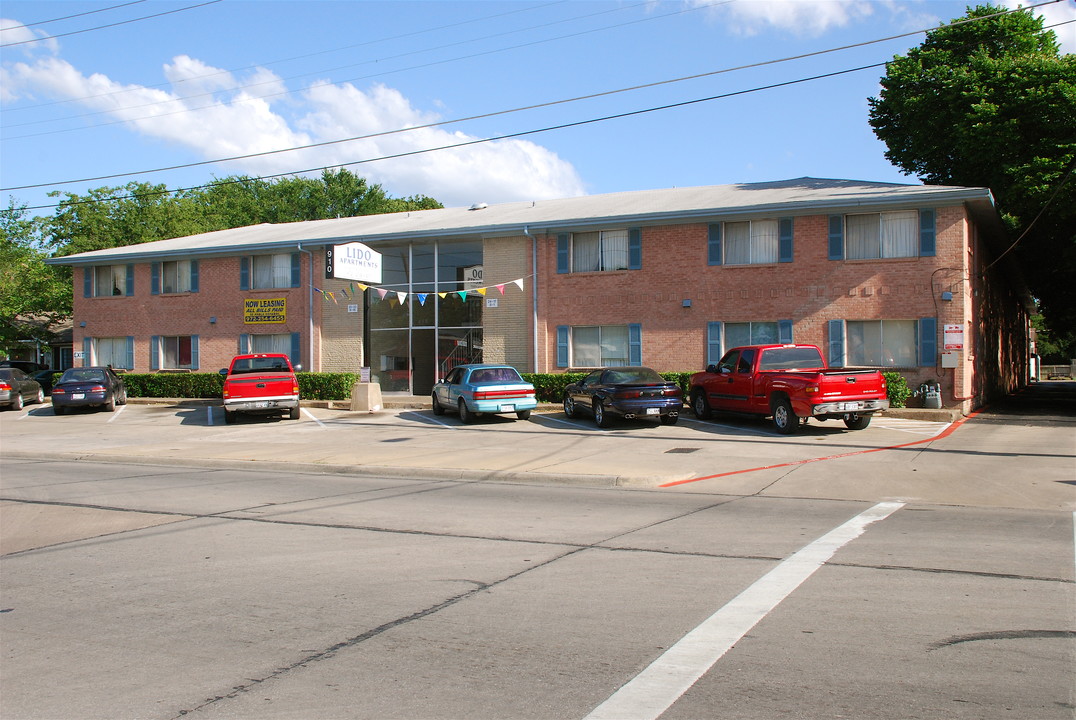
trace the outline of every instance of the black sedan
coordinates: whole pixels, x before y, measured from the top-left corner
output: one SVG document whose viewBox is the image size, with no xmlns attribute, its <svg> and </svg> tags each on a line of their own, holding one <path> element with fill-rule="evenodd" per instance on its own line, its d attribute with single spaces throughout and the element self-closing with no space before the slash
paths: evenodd
<svg viewBox="0 0 1076 720">
<path fill-rule="evenodd" d="M 582 380 L 567 386 L 563 402 L 565 414 L 570 418 L 577 417 L 581 409 L 591 412 L 598 427 L 608 427 L 615 415 L 626 419 L 645 418 L 659 418 L 662 424 L 675 424 L 683 405 L 682 391 L 676 383 L 664 379 L 653 369 L 646 367 L 611 367 L 593 371 Z"/>
<path fill-rule="evenodd" d="M 26 403 L 43 403 L 44 396 L 41 386 L 20 369 L 12 367 L 2 367 L 0 371 L 0 407 L 13 409 L 17 411 L 22 409 Z"/>
<path fill-rule="evenodd" d="M 123 380 L 109 367 L 83 367 L 67 369 L 52 389 L 52 404 L 55 415 L 62 415 L 70 409 L 77 407 L 100 407 L 110 412 L 114 411 L 116 406 L 127 404 L 127 395 Z"/>
</svg>

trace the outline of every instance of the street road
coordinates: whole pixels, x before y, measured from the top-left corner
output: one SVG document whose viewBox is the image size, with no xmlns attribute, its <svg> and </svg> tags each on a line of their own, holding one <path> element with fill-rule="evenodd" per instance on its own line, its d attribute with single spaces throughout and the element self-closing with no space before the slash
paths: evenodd
<svg viewBox="0 0 1076 720">
<path fill-rule="evenodd" d="M 130 407 L 123 413 L 53 418 L 47 407 L 0 415 L 0 717 L 5 718 L 971 718 L 1072 719 L 1076 705 L 1076 553 L 1074 547 L 1076 440 L 1072 386 L 1049 385 L 1001 403 L 959 425 L 920 437 L 899 424 L 852 433 L 820 427 L 785 440 L 756 425 L 683 422 L 674 428 L 622 425 L 610 434 L 565 423 L 562 414 L 520 422 L 435 426 L 428 412 L 361 422 L 323 412 L 302 421 L 216 427 L 204 409 L 195 414 Z M 429 452 L 508 454 L 497 442 L 516 445 L 513 475 L 480 472 L 419 477 L 224 461 L 207 433 L 233 433 L 232 442 L 258 434 L 260 443 L 351 432 L 353 466 L 373 437 L 379 465 L 386 444 L 421 447 L 402 454 L 413 470 Z M 608 466 L 692 446 L 699 451 L 666 456 L 699 468 L 667 486 L 602 487 L 572 480 L 584 471 L 581 448 Z M 131 459 L 80 460 L 94 440 Z M 528 448 L 540 446 L 546 457 L 526 482 Z M 578 473 L 549 482 L 564 465 Z M 133 451 L 145 439 L 146 458 Z"/>
</svg>

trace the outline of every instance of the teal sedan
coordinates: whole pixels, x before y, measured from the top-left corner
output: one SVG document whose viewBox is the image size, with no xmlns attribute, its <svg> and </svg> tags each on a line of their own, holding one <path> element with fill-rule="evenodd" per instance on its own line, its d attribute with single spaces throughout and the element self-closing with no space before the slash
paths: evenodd
<svg viewBox="0 0 1076 720">
<path fill-rule="evenodd" d="M 454 367 L 444 379 L 435 384 L 432 393 L 432 408 L 435 415 L 442 415 L 448 410 L 457 412 L 464 423 L 472 423 L 480 414 L 498 414 L 515 413 L 519 419 L 528 419 L 533 409 L 537 407 L 536 393 L 533 385 L 524 381 L 516 369 L 510 366 L 493 364 L 467 364 Z"/>
</svg>

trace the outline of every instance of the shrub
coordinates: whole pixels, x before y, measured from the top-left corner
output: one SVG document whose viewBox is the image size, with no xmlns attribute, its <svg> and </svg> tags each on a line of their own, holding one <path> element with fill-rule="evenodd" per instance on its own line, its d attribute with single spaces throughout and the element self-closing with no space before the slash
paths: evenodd
<svg viewBox="0 0 1076 720">
<path fill-rule="evenodd" d="M 897 372 L 882 372 L 886 382 L 888 399 L 892 408 L 901 408 L 905 407 L 906 400 L 912 393 L 905 378 Z"/>
</svg>

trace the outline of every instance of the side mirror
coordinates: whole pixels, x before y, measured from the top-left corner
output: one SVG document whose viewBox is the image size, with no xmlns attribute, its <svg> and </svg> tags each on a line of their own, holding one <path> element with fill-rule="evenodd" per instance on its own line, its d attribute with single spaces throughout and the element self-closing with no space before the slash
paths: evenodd
<svg viewBox="0 0 1076 720">
<path fill-rule="evenodd" d="M 706 371 L 707 373 L 716 374 L 718 371 L 717 366 L 713 364 L 711 364 L 706 367 Z"/>
<path fill-rule="evenodd" d="M 223 376 L 227 376 L 228 374 L 228 368 L 224 368 L 219 371 L 219 374 Z"/>
</svg>

